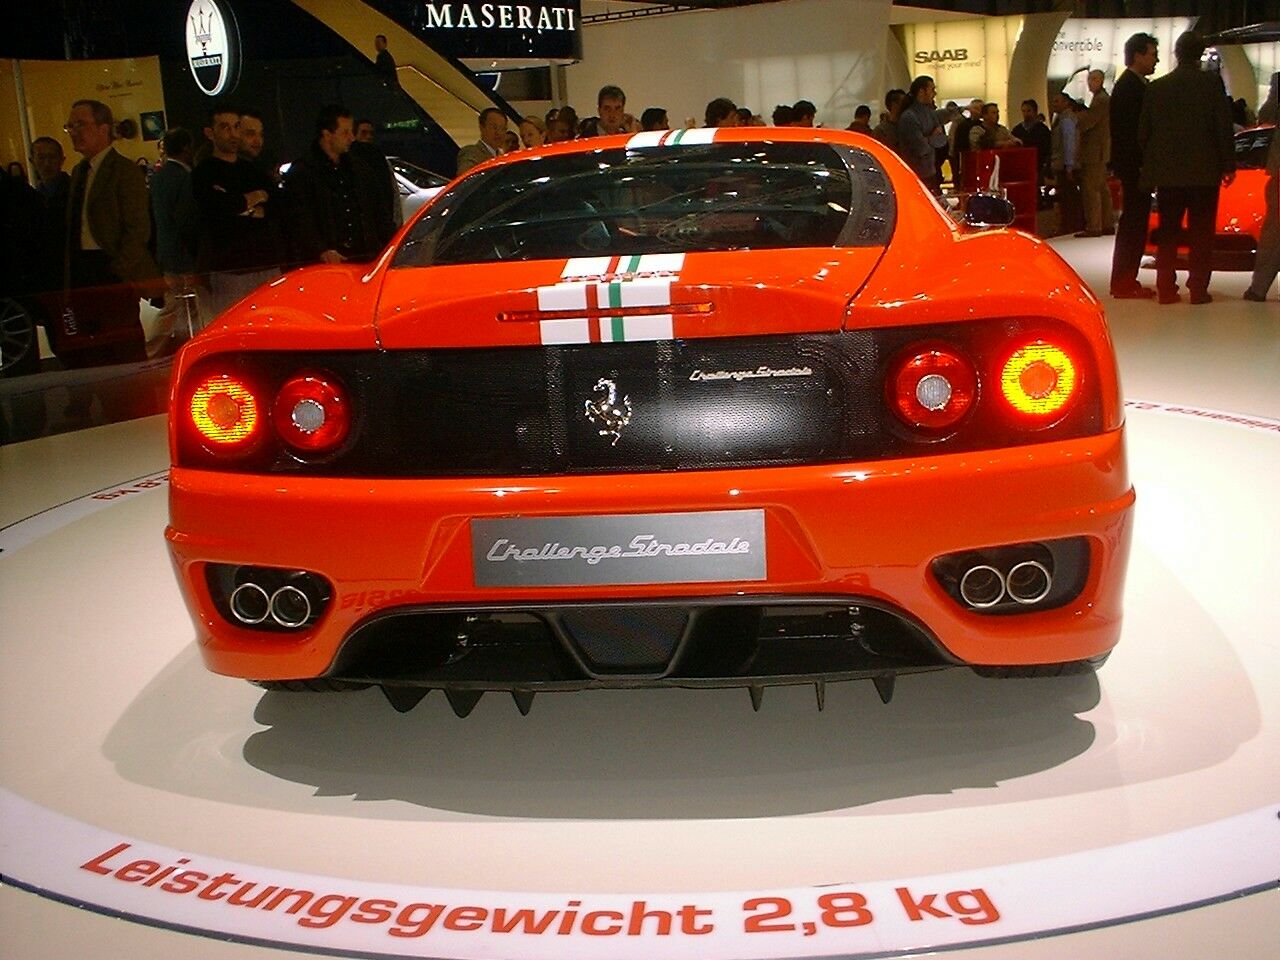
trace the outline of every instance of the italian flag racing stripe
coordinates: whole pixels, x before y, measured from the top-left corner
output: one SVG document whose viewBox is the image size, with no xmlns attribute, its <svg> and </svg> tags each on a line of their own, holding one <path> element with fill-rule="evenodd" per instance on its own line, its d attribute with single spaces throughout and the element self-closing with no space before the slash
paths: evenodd
<svg viewBox="0 0 1280 960">
<path fill-rule="evenodd" d="M 670 306 L 672 284 L 678 281 L 686 255 L 677 253 L 615 257 L 573 258 L 565 263 L 559 284 L 537 288 L 538 306 L 540 310 L 582 310 L 582 317 L 540 320 L 540 341 L 545 344 L 556 344 L 671 339 L 674 335 L 672 315 L 668 313 L 627 316 L 621 312 L 629 307 Z"/>
</svg>

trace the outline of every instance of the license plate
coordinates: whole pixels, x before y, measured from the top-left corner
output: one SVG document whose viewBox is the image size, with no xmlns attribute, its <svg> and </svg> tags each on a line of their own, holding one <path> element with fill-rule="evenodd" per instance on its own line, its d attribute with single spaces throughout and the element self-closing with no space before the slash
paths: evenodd
<svg viewBox="0 0 1280 960">
<path fill-rule="evenodd" d="M 728 510 L 697 512 L 489 519 L 474 519 L 470 521 L 475 585 L 486 587 L 575 586 L 751 581 L 766 579 L 764 510 Z"/>
</svg>

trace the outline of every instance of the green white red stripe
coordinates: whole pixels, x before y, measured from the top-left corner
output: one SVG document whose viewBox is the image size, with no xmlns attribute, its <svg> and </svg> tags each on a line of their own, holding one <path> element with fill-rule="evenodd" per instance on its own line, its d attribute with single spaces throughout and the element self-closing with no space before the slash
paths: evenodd
<svg viewBox="0 0 1280 960">
<path fill-rule="evenodd" d="M 573 310 L 584 311 L 581 317 L 560 317 L 540 321 L 540 339 L 543 344 L 556 344 L 670 339 L 674 336 L 672 314 L 666 313 L 626 316 L 624 308 L 665 306 L 671 304 L 671 287 L 678 279 L 684 263 L 684 254 L 653 254 L 605 258 L 573 258 L 565 263 L 560 282 L 537 290 L 539 310 L 561 312 Z"/>
<path fill-rule="evenodd" d="M 641 149 L 662 146 L 681 146 L 706 145 L 713 142 L 717 133 L 717 128 L 686 128 L 674 130 L 647 131 L 633 136 L 627 143 L 627 149 Z"/>
</svg>

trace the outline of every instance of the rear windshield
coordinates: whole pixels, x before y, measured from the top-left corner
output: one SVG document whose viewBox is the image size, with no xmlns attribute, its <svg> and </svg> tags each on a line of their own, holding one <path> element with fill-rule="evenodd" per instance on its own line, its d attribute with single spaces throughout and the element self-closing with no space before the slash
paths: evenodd
<svg viewBox="0 0 1280 960">
<path fill-rule="evenodd" d="M 397 267 L 677 252 L 863 245 L 888 242 L 884 229 L 867 230 L 868 220 L 887 228 L 886 220 L 870 208 L 892 210 L 887 176 L 867 153 L 823 144 L 767 143 L 756 141 L 627 151 L 620 148 L 542 158 L 506 165 L 467 179 L 435 203 L 409 233 L 394 262 Z"/>
</svg>

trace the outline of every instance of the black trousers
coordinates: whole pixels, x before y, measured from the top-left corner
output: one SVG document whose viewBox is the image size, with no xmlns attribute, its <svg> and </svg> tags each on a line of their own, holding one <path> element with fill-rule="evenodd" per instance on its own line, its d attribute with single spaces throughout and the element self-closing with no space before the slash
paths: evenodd
<svg viewBox="0 0 1280 960">
<path fill-rule="evenodd" d="M 1067 171 L 1060 169 L 1055 171 L 1056 193 L 1060 214 L 1059 233 L 1071 234 L 1082 229 L 1084 225 L 1084 214 L 1078 174 L 1073 172 L 1069 176 Z"/>
<path fill-rule="evenodd" d="M 1120 176 L 1122 188 L 1122 211 L 1117 224 L 1110 281 L 1112 291 L 1134 287 L 1138 282 L 1138 273 L 1148 234 L 1151 203 L 1151 191 L 1142 189 L 1139 174 Z"/>
<path fill-rule="evenodd" d="M 1188 290 L 1193 295 L 1207 293 L 1212 269 L 1212 254 L 1219 192 L 1218 185 L 1186 187 L 1158 187 L 1157 192 L 1159 219 L 1156 265 L 1157 269 L 1157 288 L 1160 293 L 1171 294 L 1177 292 L 1176 257 L 1180 239 L 1188 248 Z M 1186 219 L 1186 232 L 1181 231 L 1184 215 Z"/>
</svg>

